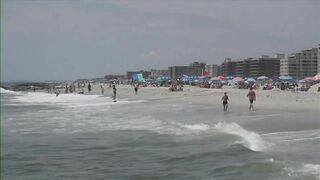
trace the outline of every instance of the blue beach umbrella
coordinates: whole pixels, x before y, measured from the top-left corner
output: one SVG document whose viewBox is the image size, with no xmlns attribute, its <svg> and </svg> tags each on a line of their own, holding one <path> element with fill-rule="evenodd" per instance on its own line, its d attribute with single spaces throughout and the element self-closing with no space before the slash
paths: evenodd
<svg viewBox="0 0 320 180">
<path fill-rule="evenodd" d="M 251 77 L 247 78 L 246 77 L 245 81 L 250 82 L 255 82 L 257 81 L 253 78 L 249 78 Z"/>
<path fill-rule="evenodd" d="M 279 79 L 285 81 L 292 80 L 293 78 L 291 76 L 287 75 L 286 75 L 279 76 Z"/>
</svg>

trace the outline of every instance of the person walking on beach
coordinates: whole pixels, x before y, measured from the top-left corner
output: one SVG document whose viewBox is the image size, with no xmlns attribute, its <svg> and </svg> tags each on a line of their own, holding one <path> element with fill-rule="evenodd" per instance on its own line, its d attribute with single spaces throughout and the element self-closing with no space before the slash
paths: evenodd
<svg viewBox="0 0 320 180">
<path fill-rule="evenodd" d="M 101 94 L 104 95 L 104 88 L 102 84 L 101 87 Z"/>
<path fill-rule="evenodd" d="M 89 82 L 88 87 L 88 91 L 90 95 L 91 92 L 91 84 Z"/>
<path fill-rule="evenodd" d="M 116 98 L 117 90 L 115 85 L 113 85 L 113 101 L 116 102 Z"/>
<path fill-rule="evenodd" d="M 134 84 L 134 89 L 136 96 L 138 92 L 138 90 L 139 84 Z"/>
<path fill-rule="evenodd" d="M 255 110 L 253 108 L 253 101 L 257 100 L 256 99 L 256 95 L 252 87 L 250 87 L 250 89 L 247 95 L 247 96 L 249 99 L 250 103 L 249 110 L 253 110 L 251 111 Z"/>
<path fill-rule="evenodd" d="M 228 108 L 228 101 L 229 99 L 227 95 L 227 92 L 225 92 L 223 98 L 222 96 L 223 106 L 223 111 L 226 112 Z"/>
<path fill-rule="evenodd" d="M 68 84 L 66 84 L 65 89 L 65 93 L 68 94 Z"/>
</svg>

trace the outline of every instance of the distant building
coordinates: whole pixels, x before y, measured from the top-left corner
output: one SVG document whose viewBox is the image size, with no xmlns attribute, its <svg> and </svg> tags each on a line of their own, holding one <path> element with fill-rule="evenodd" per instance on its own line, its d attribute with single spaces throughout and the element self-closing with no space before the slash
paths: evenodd
<svg viewBox="0 0 320 180">
<path fill-rule="evenodd" d="M 166 77 L 170 76 L 169 70 L 167 69 L 151 69 L 151 71 L 150 78 L 155 79 L 162 76 L 166 76 Z"/>
<path fill-rule="evenodd" d="M 230 58 L 226 58 L 224 62 L 221 65 L 221 75 L 226 76 L 235 76 L 236 72 L 235 70 L 236 66 L 236 61 L 232 61 L 232 59 Z"/>
<path fill-rule="evenodd" d="M 121 80 L 126 78 L 126 76 L 124 75 L 106 75 L 105 74 L 104 79 L 108 80 L 121 79 Z"/>
<path fill-rule="evenodd" d="M 311 49 L 302 50 L 296 53 L 291 54 L 287 57 L 280 60 L 280 74 L 283 75 L 289 75 L 293 77 L 295 79 L 303 79 L 304 77 L 313 76 L 320 72 L 319 61 L 319 48 L 309 48 Z"/>
<path fill-rule="evenodd" d="M 212 65 L 206 65 L 205 67 L 205 71 L 208 72 L 208 76 L 213 77 L 215 77 L 220 75 L 220 67 L 218 65 L 214 64 Z"/>
<path fill-rule="evenodd" d="M 169 67 L 170 78 L 171 77 L 172 79 L 176 79 L 180 76 L 184 75 L 193 76 L 201 76 L 203 71 L 202 67 L 200 66 L 173 66 Z"/>
<path fill-rule="evenodd" d="M 241 60 L 233 61 L 231 59 L 227 58 L 223 64 L 221 65 L 222 71 L 222 75 L 227 76 L 249 77 L 251 77 L 255 78 L 261 76 L 266 76 L 270 77 L 279 76 L 280 72 L 280 59 L 278 58 L 270 57 L 266 55 L 263 55 L 258 58 L 249 58 Z"/>
</svg>

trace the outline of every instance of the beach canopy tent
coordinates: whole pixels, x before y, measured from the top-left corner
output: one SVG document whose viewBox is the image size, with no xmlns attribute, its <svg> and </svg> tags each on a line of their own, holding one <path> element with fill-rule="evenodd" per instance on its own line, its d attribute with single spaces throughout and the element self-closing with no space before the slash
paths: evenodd
<svg viewBox="0 0 320 180">
<path fill-rule="evenodd" d="M 244 79 L 240 77 L 236 77 L 232 79 L 232 81 L 237 82 L 245 81 L 244 80 Z"/>
<path fill-rule="evenodd" d="M 188 82 L 189 78 L 189 76 L 185 75 L 180 75 L 182 76 L 178 76 L 177 80 L 179 81 Z"/>
<path fill-rule="evenodd" d="M 132 80 L 135 81 L 144 81 L 143 75 L 140 73 L 138 74 L 133 74 L 132 76 Z"/>
<path fill-rule="evenodd" d="M 278 79 L 284 81 L 292 80 L 293 78 L 291 76 L 287 75 L 282 75 L 281 77 L 280 75 Z"/>
<path fill-rule="evenodd" d="M 261 76 L 256 79 L 258 80 L 266 80 L 270 79 L 266 76 Z"/>
</svg>

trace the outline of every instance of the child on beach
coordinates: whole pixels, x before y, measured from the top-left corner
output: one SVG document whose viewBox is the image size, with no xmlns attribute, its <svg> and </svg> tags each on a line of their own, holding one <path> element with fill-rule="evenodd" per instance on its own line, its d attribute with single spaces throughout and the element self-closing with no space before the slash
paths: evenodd
<svg viewBox="0 0 320 180">
<path fill-rule="evenodd" d="M 249 110 L 253 110 L 251 111 L 255 110 L 253 108 L 253 101 L 257 100 L 256 99 L 256 96 L 255 92 L 254 92 L 252 87 L 250 87 L 250 91 L 248 92 L 247 97 L 249 97 L 250 107 L 249 105 Z"/>
<path fill-rule="evenodd" d="M 228 101 L 229 99 L 227 95 L 227 92 L 225 92 L 223 97 L 222 97 L 224 112 L 226 112 L 228 108 Z"/>
</svg>

